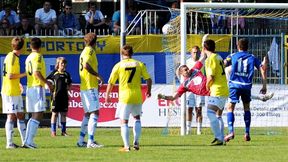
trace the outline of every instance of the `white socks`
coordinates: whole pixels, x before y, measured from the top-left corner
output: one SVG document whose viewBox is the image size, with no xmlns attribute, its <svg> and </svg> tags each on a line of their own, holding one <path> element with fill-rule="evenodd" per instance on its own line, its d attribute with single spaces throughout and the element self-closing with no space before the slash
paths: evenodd
<svg viewBox="0 0 288 162">
<path fill-rule="evenodd" d="M 133 126 L 134 141 L 133 143 L 135 144 L 136 142 L 138 144 L 139 143 L 139 139 L 141 135 L 141 129 L 142 131 L 141 122 L 140 120 L 135 120 L 134 127 Z"/>
<path fill-rule="evenodd" d="M 198 122 L 197 123 L 197 135 L 201 135 L 202 131 L 201 133 L 202 127 L 202 123 Z"/>
<path fill-rule="evenodd" d="M 17 119 L 17 127 L 20 134 L 21 139 L 22 143 L 23 145 L 24 143 L 26 132 L 26 127 L 25 122 L 26 121 L 22 120 Z"/>
<path fill-rule="evenodd" d="M 88 123 L 88 144 L 90 144 L 94 142 L 94 134 L 96 130 L 97 125 L 98 117 L 96 114 L 92 113 L 91 115 L 90 113 L 90 117 Z"/>
<path fill-rule="evenodd" d="M 211 110 L 212 109 L 207 109 L 207 115 L 210 121 L 210 125 L 216 139 L 217 138 L 218 140 L 222 140 L 222 133 L 221 133 L 219 121 L 217 117 L 216 118 L 216 114 L 215 111 Z"/>
<path fill-rule="evenodd" d="M 14 131 L 13 130 L 14 126 L 14 122 L 7 119 L 5 124 L 6 138 L 7 142 L 7 146 L 13 143 L 13 135 Z"/>
<path fill-rule="evenodd" d="M 26 136 L 25 137 L 24 143 L 31 145 L 35 144 L 34 143 L 34 141 L 33 141 L 35 136 L 37 133 L 38 127 L 40 123 L 40 122 L 34 119 L 30 118 L 30 119 L 27 124 Z"/>
<path fill-rule="evenodd" d="M 79 140 L 78 141 L 79 143 L 83 143 L 84 142 L 84 138 L 87 132 L 87 128 L 89 119 L 89 117 L 84 116 L 82 120 L 80 132 Z"/>
<path fill-rule="evenodd" d="M 224 127 L 225 129 L 224 124 L 222 117 L 218 117 L 220 128 L 220 130 L 222 138 L 220 140 L 224 141 Z"/>
<path fill-rule="evenodd" d="M 189 134 L 191 134 L 191 123 L 193 122 L 189 121 L 186 121 L 186 132 L 187 136 Z"/>
<path fill-rule="evenodd" d="M 121 127 L 121 135 L 124 145 L 125 148 L 128 148 L 129 146 L 129 129 L 128 124 L 122 124 Z"/>
</svg>

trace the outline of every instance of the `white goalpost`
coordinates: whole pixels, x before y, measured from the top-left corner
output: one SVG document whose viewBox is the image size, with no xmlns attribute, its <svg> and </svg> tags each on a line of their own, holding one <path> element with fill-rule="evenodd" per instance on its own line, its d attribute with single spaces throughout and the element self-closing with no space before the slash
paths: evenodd
<svg viewBox="0 0 288 162">
<path fill-rule="evenodd" d="M 237 10 L 236 15 L 219 12 L 214 12 L 214 14 L 219 15 L 225 15 L 225 16 L 249 18 L 251 17 L 256 18 L 269 18 L 286 19 L 287 21 L 288 15 L 288 4 L 278 3 L 202 3 L 182 2 L 180 10 L 180 41 L 181 45 L 180 46 L 181 50 L 180 61 L 181 64 L 186 64 L 187 32 L 187 14 L 190 9 L 200 9 L 196 13 L 200 12 L 205 13 L 210 12 L 207 10 L 216 9 L 221 10 L 229 12 L 233 11 L 233 9 Z M 181 98 L 181 128 L 180 133 L 183 137 L 186 133 L 186 98 L 184 94 Z M 240 11 L 238 16 L 238 9 L 246 9 L 245 13 Z M 282 71 L 281 74 L 284 75 L 283 68 L 281 68 Z M 273 10 L 268 12 L 264 10 Z M 183 78 L 180 79 L 183 81 Z M 208 33 L 203 33 L 206 34 Z"/>
</svg>

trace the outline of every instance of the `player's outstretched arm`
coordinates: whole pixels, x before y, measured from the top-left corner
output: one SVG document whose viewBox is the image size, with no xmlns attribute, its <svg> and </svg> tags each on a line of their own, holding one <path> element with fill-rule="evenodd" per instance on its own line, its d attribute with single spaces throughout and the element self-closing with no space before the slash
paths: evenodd
<svg viewBox="0 0 288 162">
<path fill-rule="evenodd" d="M 46 78 L 44 78 L 42 74 L 40 73 L 42 72 L 36 71 L 32 73 L 34 74 L 33 75 L 42 82 L 46 84 L 44 85 L 47 86 L 49 90 L 53 89 L 54 88 L 50 86 L 52 86 L 51 83 L 46 80 Z"/>
<path fill-rule="evenodd" d="M 158 99 L 161 99 L 173 101 L 178 98 L 180 97 L 178 93 L 177 93 L 173 96 L 167 96 L 163 94 L 158 94 L 157 98 L 158 96 Z"/>
<path fill-rule="evenodd" d="M 203 65 L 207 57 L 206 53 L 202 51 L 200 57 L 198 61 L 200 61 Z"/>
</svg>

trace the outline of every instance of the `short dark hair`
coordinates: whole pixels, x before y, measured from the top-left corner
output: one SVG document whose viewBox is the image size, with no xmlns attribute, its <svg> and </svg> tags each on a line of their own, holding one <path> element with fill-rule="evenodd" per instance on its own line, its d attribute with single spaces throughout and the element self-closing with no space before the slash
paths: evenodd
<svg viewBox="0 0 288 162">
<path fill-rule="evenodd" d="M 240 40 L 239 38 L 238 44 L 237 44 L 239 49 L 245 51 L 249 50 L 248 49 L 248 45 L 249 43 L 248 39 L 242 38 Z"/>
<path fill-rule="evenodd" d="M 97 36 L 95 33 L 89 32 L 91 33 L 87 33 L 84 37 L 84 39 L 85 45 L 93 46 L 92 45 L 96 44 Z"/>
<path fill-rule="evenodd" d="M 124 45 L 121 51 L 121 55 L 126 56 L 127 56 L 131 57 L 133 54 L 133 47 L 129 45 L 125 45 L 125 47 Z"/>
<path fill-rule="evenodd" d="M 95 2 L 91 2 L 88 4 L 90 9 L 91 6 L 95 6 L 95 9 L 97 7 L 97 3 Z"/>
<path fill-rule="evenodd" d="M 41 47 L 42 42 L 40 38 L 35 37 L 31 39 L 30 45 L 32 49 L 40 49 Z"/>
<path fill-rule="evenodd" d="M 66 1 L 64 5 L 65 6 L 73 7 L 72 6 L 72 2 L 70 1 Z"/>
<path fill-rule="evenodd" d="M 208 51 L 215 52 L 216 44 L 215 46 L 215 41 L 209 39 L 204 42 L 204 46 Z"/>
</svg>

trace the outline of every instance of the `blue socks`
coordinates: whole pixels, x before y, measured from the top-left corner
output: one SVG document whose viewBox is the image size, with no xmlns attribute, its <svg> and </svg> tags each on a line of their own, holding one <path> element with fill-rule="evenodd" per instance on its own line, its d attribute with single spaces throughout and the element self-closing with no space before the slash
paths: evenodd
<svg viewBox="0 0 288 162">
<path fill-rule="evenodd" d="M 51 132 L 56 132 L 56 123 L 51 123 Z"/>
<path fill-rule="evenodd" d="M 64 134 L 66 131 L 66 122 L 61 122 L 61 130 Z"/>
<path fill-rule="evenodd" d="M 250 132 L 251 117 L 251 112 L 249 111 L 244 111 L 244 115 L 245 129 L 245 133 L 249 134 Z"/>
</svg>

